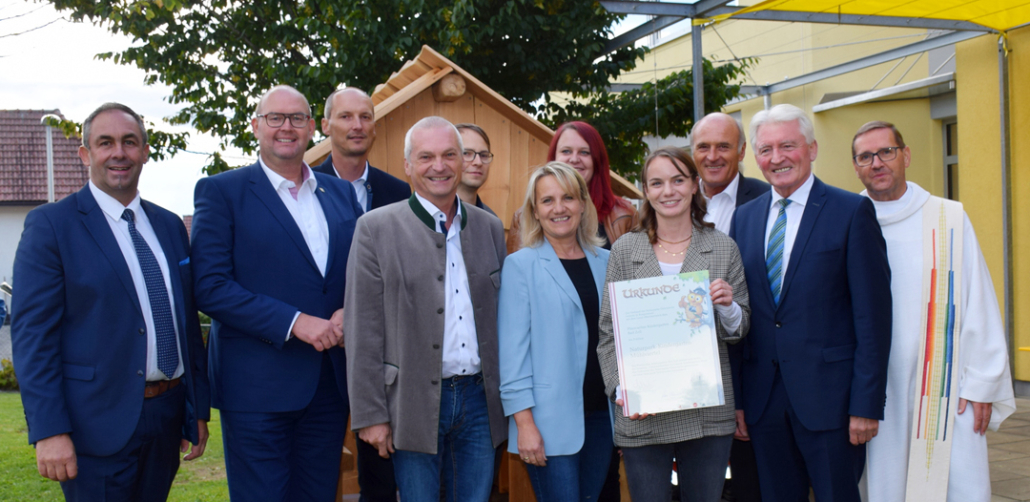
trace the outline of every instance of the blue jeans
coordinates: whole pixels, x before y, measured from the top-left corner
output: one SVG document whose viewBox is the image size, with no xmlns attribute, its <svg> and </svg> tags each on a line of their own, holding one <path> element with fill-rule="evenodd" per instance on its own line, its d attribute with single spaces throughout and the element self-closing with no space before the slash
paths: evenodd
<svg viewBox="0 0 1030 502">
<path fill-rule="evenodd" d="M 546 466 L 540 467 L 527 464 L 526 469 L 534 490 L 537 502 L 551 502 L 596 501 L 606 478 L 613 448 L 612 431 L 609 413 L 605 411 L 597 411 L 584 414 L 584 443 L 580 451 L 571 455 L 547 456 Z"/>
<path fill-rule="evenodd" d="M 719 502 L 721 498 L 733 435 L 707 437 L 675 443 L 622 448 L 625 467 L 630 494 L 633 500 L 650 501 L 670 501 L 671 473 L 672 461 L 676 458 L 681 502 Z"/>
<path fill-rule="evenodd" d="M 437 454 L 398 450 L 392 455 L 397 484 L 404 502 L 440 502 L 441 482 L 443 482 L 447 502 L 484 502 L 489 500 L 492 483 L 495 450 L 492 442 L 482 374 L 467 376 L 458 376 L 442 380 Z"/>
</svg>

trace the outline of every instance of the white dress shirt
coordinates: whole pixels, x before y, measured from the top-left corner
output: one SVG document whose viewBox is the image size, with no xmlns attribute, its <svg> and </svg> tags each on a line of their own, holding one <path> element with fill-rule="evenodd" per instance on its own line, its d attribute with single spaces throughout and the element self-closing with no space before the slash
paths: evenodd
<svg viewBox="0 0 1030 502">
<path fill-rule="evenodd" d="M 315 192 L 318 183 L 307 164 L 303 164 L 303 181 L 299 187 L 292 181 L 286 179 L 266 166 L 259 156 L 259 163 L 276 193 L 280 198 L 300 230 L 307 246 L 321 274 L 325 276 L 328 257 L 328 249 L 329 241 L 327 220 Z M 291 339 L 292 329 L 301 312 L 298 310 L 286 333 L 286 340 Z"/>
<path fill-rule="evenodd" d="M 791 253 L 809 195 L 814 182 L 814 175 L 810 174 L 807 180 L 792 194 L 788 198 L 791 202 L 786 208 L 786 222 L 782 263 L 782 276 L 786 278 Z M 780 206 L 779 201 L 783 198 L 774 188 L 770 188 L 772 197 L 765 235 L 764 244 L 768 253 L 768 243 L 770 234 L 777 218 Z"/>
<path fill-rule="evenodd" d="M 178 378 L 184 373 L 182 353 L 179 343 L 179 330 L 178 321 L 175 315 L 175 295 L 172 288 L 167 260 L 159 241 L 146 213 L 142 210 L 138 193 L 128 206 L 124 206 L 118 201 L 98 188 L 91 180 L 88 185 L 93 196 L 105 216 L 128 267 L 144 318 L 147 337 L 146 366 L 146 380 L 150 382 Z M 157 368 L 156 329 L 144 276 L 129 231 L 128 222 L 121 217 L 126 208 L 133 211 L 136 230 L 146 243 L 155 257 L 161 271 L 171 308 L 179 364 L 173 374 L 166 376 Z"/>
<path fill-rule="evenodd" d="M 349 182 L 354 188 L 357 195 L 357 201 L 363 212 L 366 212 L 370 208 L 368 199 L 370 190 L 367 184 L 367 180 L 369 172 L 369 164 L 366 160 L 364 172 L 362 174 L 358 179 Z M 343 180 L 344 179 L 334 165 L 333 163 L 333 170 L 337 177 Z"/>
<path fill-rule="evenodd" d="M 723 191 L 710 198 L 705 192 L 702 181 L 702 194 L 705 198 L 707 202 L 707 213 L 704 220 L 715 224 L 716 229 L 728 235 L 732 221 L 732 217 L 736 208 L 736 200 L 739 184 L 740 176 L 738 173 Z"/>
<path fill-rule="evenodd" d="M 446 256 L 447 268 L 445 276 L 445 327 L 443 339 L 442 370 L 442 378 L 475 374 L 481 372 L 481 365 L 478 349 L 478 341 L 466 269 L 462 253 L 460 233 L 461 229 L 462 207 L 460 201 L 456 200 L 457 210 L 451 224 L 446 233 Z M 447 217 L 439 208 L 416 192 L 416 198 L 437 223 L 437 231 L 442 233 Z"/>
</svg>

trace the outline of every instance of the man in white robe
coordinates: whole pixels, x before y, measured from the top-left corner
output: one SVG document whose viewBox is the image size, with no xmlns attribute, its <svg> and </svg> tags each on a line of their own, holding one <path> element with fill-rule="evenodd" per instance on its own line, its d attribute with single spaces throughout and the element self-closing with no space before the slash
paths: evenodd
<svg viewBox="0 0 1030 502">
<path fill-rule="evenodd" d="M 923 312 L 923 207 L 932 196 L 921 187 L 904 179 L 911 152 L 894 126 L 884 122 L 871 122 L 860 128 L 853 141 L 853 163 L 857 174 L 867 189 L 862 194 L 872 198 L 887 246 L 892 276 L 893 314 L 893 334 L 888 375 L 885 414 L 877 435 L 868 445 L 864 497 L 867 502 L 896 502 L 905 500 L 912 424 L 916 404 L 914 396 L 920 373 L 918 368 Z M 959 403 L 953 429 L 947 500 L 953 502 L 988 502 L 991 498 L 986 430 L 994 430 L 1016 409 L 1004 330 L 994 287 L 969 218 L 963 210 L 964 227 L 963 234 L 960 318 L 957 369 Z"/>
</svg>

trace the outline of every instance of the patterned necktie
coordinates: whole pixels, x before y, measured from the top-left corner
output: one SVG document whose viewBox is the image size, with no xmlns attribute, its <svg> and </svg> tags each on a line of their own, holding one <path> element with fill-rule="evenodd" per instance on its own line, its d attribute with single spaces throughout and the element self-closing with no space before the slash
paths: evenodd
<svg viewBox="0 0 1030 502">
<path fill-rule="evenodd" d="M 785 209 L 792 202 L 788 199 L 782 199 L 779 201 L 780 207 L 770 235 L 767 250 L 767 257 L 766 262 L 767 274 L 775 304 L 778 306 L 780 298 L 782 282 L 783 258 L 783 253 L 786 229 L 786 216 Z"/>
<path fill-rule="evenodd" d="M 127 221 L 130 234 L 144 278 L 156 331 L 156 343 L 158 368 L 167 378 L 171 379 L 179 364 L 171 308 L 163 275 L 156 259 L 150 248 L 138 232 L 134 223 L 134 212 L 130 209 L 125 209 L 121 218 Z"/>
</svg>

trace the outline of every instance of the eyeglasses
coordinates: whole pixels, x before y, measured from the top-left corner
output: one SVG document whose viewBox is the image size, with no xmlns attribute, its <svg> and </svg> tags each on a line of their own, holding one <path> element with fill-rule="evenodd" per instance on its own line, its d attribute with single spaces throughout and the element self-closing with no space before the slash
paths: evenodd
<svg viewBox="0 0 1030 502">
<path fill-rule="evenodd" d="M 883 162 L 887 162 L 895 159 L 901 147 L 896 146 L 883 148 L 874 153 L 875 152 L 866 152 L 853 156 L 855 164 L 860 167 L 866 167 L 872 164 L 874 157 L 878 157 Z"/>
<path fill-rule="evenodd" d="M 493 154 L 487 151 L 482 151 L 478 152 L 471 150 L 463 150 L 463 157 L 464 161 L 471 162 L 475 159 L 478 154 L 483 164 L 490 164 L 494 158 Z"/>
<path fill-rule="evenodd" d="M 272 112 L 274 113 L 260 114 L 256 115 L 257 118 L 264 118 L 266 123 L 269 127 L 276 128 L 283 126 L 288 116 L 288 118 L 293 128 L 301 128 L 306 126 L 308 121 L 311 117 L 311 115 L 301 113 L 287 114 Z"/>
</svg>

